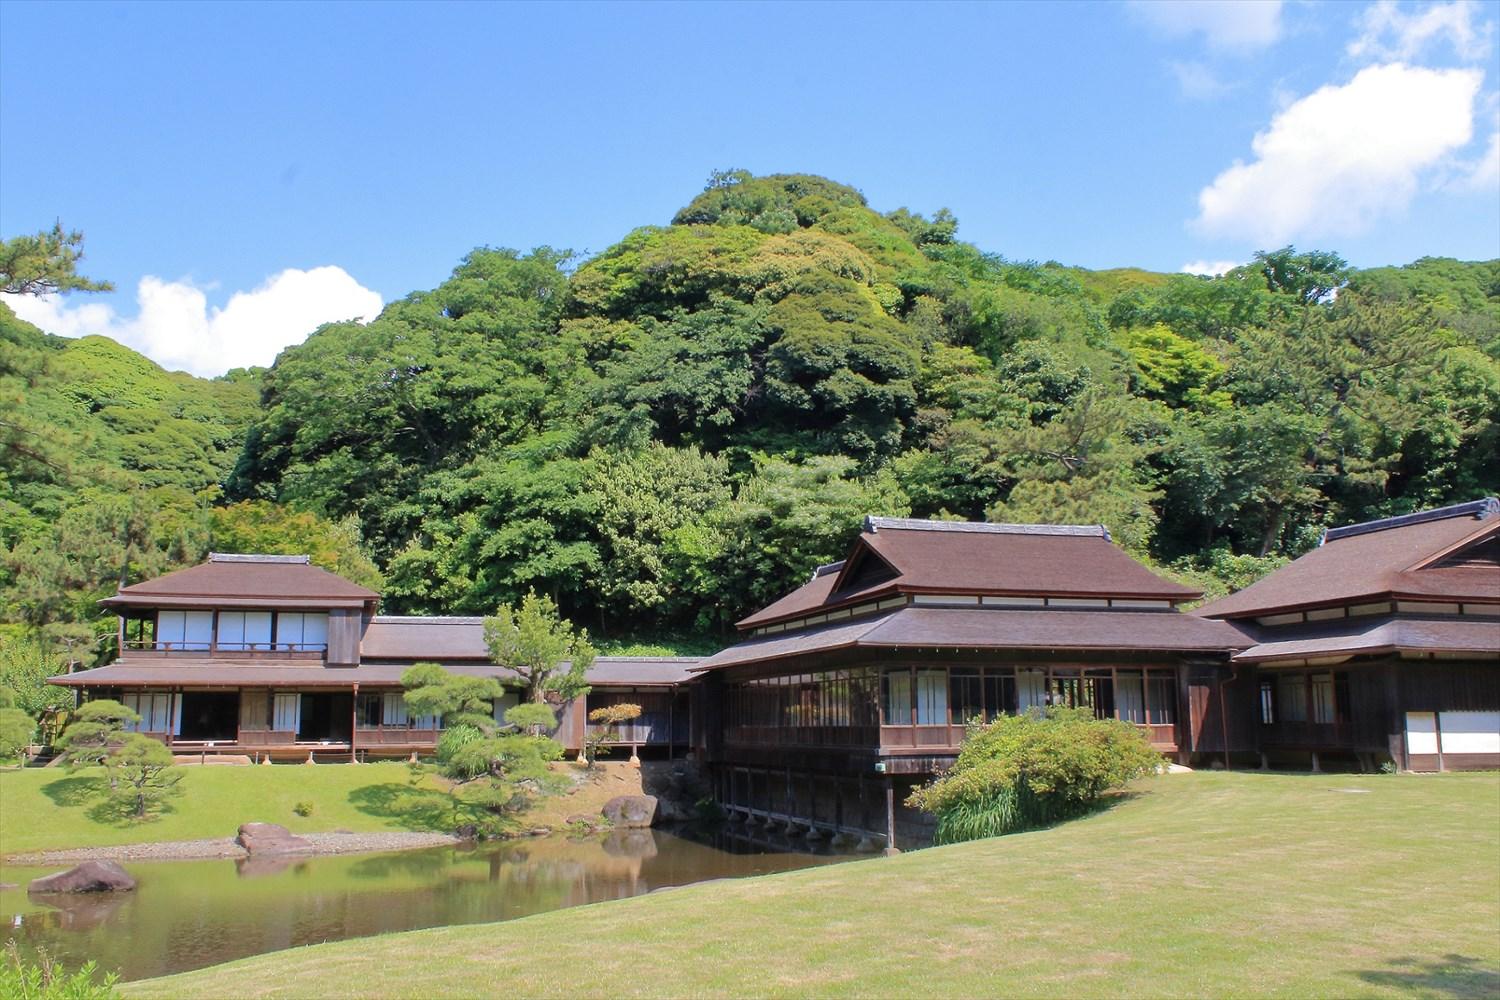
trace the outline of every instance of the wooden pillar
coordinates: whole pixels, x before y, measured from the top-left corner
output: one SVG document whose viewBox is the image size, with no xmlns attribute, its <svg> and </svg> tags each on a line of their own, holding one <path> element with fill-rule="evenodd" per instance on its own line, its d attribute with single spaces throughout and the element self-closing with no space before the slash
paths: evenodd
<svg viewBox="0 0 1500 1000">
<path fill-rule="evenodd" d="M 1437 754 L 1437 770 L 1442 773 L 1445 769 L 1445 766 L 1440 719 L 1441 712 L 1435 709 L 1432 714 L 1433 716 L 1433 728 Z"/>
<path fill-rule="evenodd" d="M 892 777 L 887 775 L 885 779 L 886 807 L 886 847 L 884 853 L 888 856 L 900 853 L 896 845 L 895 822 L 894 782 Z"/>
<path fill-rule="evenodd" d="M 216 608 L 212 613 L 211 623 L 210 646 L 210 656 L 213 656 L 218 650 L 217 639 L 219 628 L 219 612 Z"/>
<path fill-rule="evenodd" d="M 357 682 L 352 685 L 351 712 L 350 757 L 350 763 L 357 763 L 357 741 L 359 694 L 359 686 Z"/>
<path fill-rule="evenodd" d="M 675 691 L 669 691 L 668 696 L 668 728 L 667 739 L 668 757 L 669 761 L 674 759 L 675 728 L 674 724 L 675 700 Z"/>
<path fill-rule="evenodd" d="M 122 614 L 117 617 L 117 659 L 121 658 L 125 655 L 126 649 L 126 639 L 125 616 Z M 73 669 L 72 657 L 70 657 L 69 667 L 68 667 L 70 673 Z"/>
</svg>

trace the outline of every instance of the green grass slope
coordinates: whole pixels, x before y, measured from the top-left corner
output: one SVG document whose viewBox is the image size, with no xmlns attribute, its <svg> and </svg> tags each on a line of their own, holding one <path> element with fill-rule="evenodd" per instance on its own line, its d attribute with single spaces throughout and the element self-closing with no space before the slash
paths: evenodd
<svg viewBox="0 0 1500 1000">
<path fill-rule="evenodd" d="M 312 947 L 126 986 L 128 997 L 458 997 L 504 993 L 522 996 L 1410 996 L 1481 997 L 1500 990 L 1500 775 L 1370 777 L 1198 773 L 1157 777 L 1102 814 L 1045 831 L 770 877 L 694 887 L 493 925 L 440 929 Z"/>
</svg>

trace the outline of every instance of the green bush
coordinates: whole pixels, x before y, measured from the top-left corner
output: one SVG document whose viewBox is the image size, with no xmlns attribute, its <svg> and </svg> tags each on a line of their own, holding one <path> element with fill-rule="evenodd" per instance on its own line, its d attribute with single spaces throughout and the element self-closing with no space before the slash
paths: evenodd
<svg viewBox="0 0 1500 1000">
<path fill-rule="evenodd" d="M 1079 815 L 1093 807 L 1103 793 L 1158 770 L 1164 762 L 1138 727 L 1119 720 L 1096 720 L 1088 710 L 1056 708 L 1013 716 L 1005 716 L 988 725 L 971 727 L 954 767 L 939 778 L 913 792 L 908 804 L 937 814 L 936 843 L 945 844 L 1037 828 Z"/>
<path fill-rule="evenodd" d="M 119 995 L 115 987 L 118 977 L 115 973 L 106 974 L 100 982 L 95 980 L 96 966 L 92 960 L 71 973 L 52 961 L 46 951 L 38 948 L 38 963 L 32 964 L 22 959 L 16 942 L 13 938 L 6 944 L 4 961 L 0 963 L 0 996 L 12 1000 L 116 1000 Z"/>
<path fill-rule="evenodd" d="M 313 814 L 315 804 L 310 801 L 302 800 L 294 804 L 292 811 L 299 817 L 307 817 Z"/>
</svg>

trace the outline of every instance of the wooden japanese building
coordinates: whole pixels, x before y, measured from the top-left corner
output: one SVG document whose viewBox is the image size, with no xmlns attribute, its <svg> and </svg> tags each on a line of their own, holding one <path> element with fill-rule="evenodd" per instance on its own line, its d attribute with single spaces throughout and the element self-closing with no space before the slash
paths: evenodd
<svg viewBox="0 0 1500 1000">
<path fill-rule="evenodd" d="M 911 787 L 949 765 L 957 755 L 967 721 L 1063 703 L 1138 724 L 1163 753 L 1185 760 L 1223 749 L 1220 697 L 1231 654 L 1248 643 L 1234 626 L 1177 611 L 1199 592 L 1159 577 L 1114 545 L 1103 527 L 941 522 L 871 517 L 845 560 L 819 568 L 807 583 L 738 624 L 744 640 L 699 664 L 713 718 L 705 749 L 719 800 L 732 814 L 757 822 L 893 839 L 899 827 L 917 831 L 923 820 L 900 805 Z"/>
<path fill-rule="evenodd" d="M 1249 642 L 1231 658 L 1242 694 L 1231 710 L 1257 731 L 1255 744 L 1263 762 L 1322 766 L 1353 761 L 1365 768 L 1392 761 L 1401 769 L 1428 770 L 1500 767 L 1500 501 L 1489 499 L 1332 529 L 1316 549 L 1241 591 L 1198 609 L 1198 615 L 1235 624 Z"/>
<path fill-rule="evenodd" d="M 51 678 L 52 683 L 82 690 L 87 696 L 117 698 L 143 717 L 136 729 L 154 735 L 183 753 L 232 753 L 279 759 L 363 759 L 431 750 L 439 734 L 438 719 L 410 717 L 402 697 L 401 674 L 415 662 L 435 662 L 452 671 L 514 681 L 514 674 L 488 661 L 481 618 L 377 616 L 378 594 L 310 564 L 308 556 L 212 554 L 206 563 L 126 587 L 103 603 L 119 612 L 118 658 L 106 667 Z M 558 739 L 571 751 L 582 746 L 590 709 L 622 700 L 642 705 L 643 716 L 617 733 L 620 741 L 673 753 L 689 744 L 689 704 L 683 686 L 696 659 L 600 657 L 591 665 L 589 694 L 559 706 Z M 520 697 L 513 693 L 496 707 L 497 718 Z"/>
</svg>

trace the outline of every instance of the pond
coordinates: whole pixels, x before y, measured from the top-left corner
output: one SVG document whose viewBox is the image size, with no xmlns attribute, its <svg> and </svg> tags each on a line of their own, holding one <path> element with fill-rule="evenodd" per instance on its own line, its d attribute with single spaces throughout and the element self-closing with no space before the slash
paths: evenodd
<svg viewBox="0 0 1500 1000">
<path fill-rule="evenodd" d="M 390 853 L 247 860 L 124 862 L 139 884 L 135 892 L 74 897 L 58 907 L 27 896 L 25 885 L 31 878 L 65 868 L 0 868 L 0 882 L 19 883 L 17 888 L 0 890 L 0 943 L 13 936 L 26 954 L 40 946 L 72 968 L 92 958 L 101 969 L 118 971 L 125 981 L 185 971 L 261 953 L 320 942 L 445 925 L 499 921 L 575 905 L 625 897 L 713 879 L 759 875 L 846 860 L 851 856 L 792 849 L 797 842 L 753 842 L 724 835 L 696 840 L 650 829 L 585 839 L 551 837 Z"/>
</svg>

